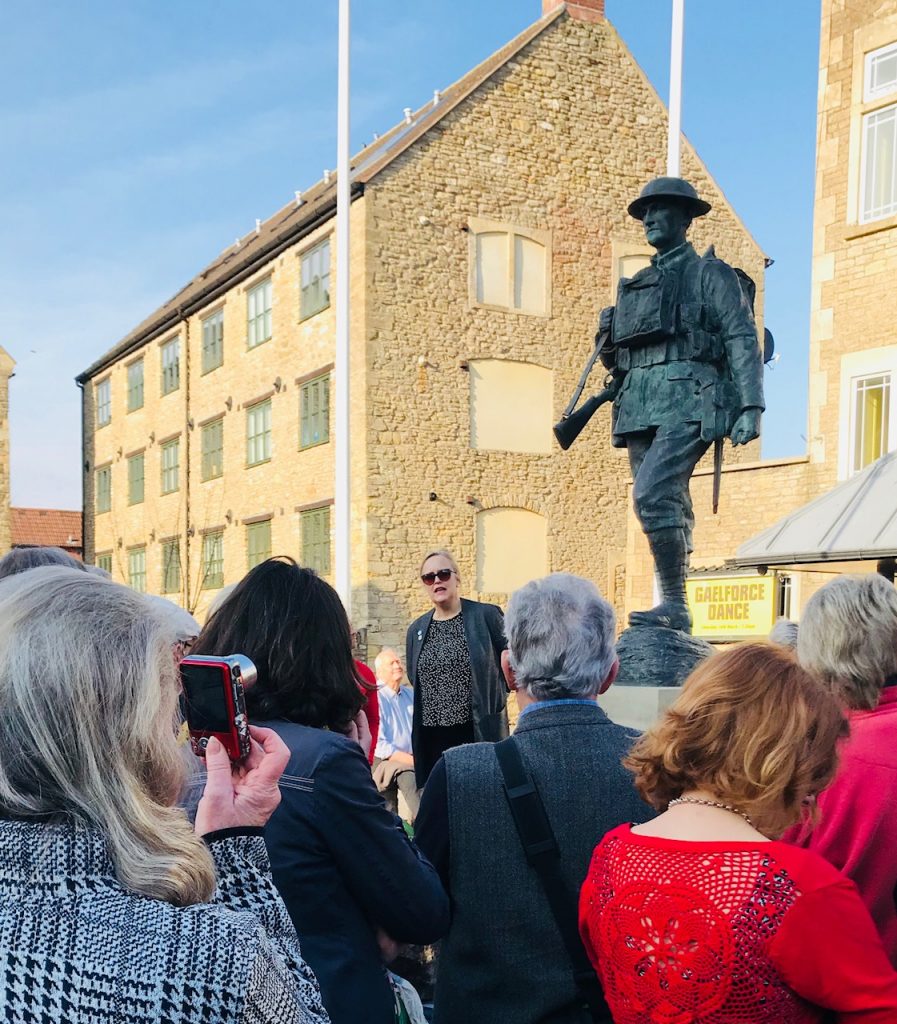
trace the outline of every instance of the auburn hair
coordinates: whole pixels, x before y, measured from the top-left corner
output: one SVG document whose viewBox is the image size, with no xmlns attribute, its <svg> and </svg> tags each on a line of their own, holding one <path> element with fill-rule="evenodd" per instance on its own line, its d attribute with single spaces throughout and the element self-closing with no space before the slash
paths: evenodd
<svg viewBox="0 0 897 1024">
<path fill-rule="evenodd" d="M 752 643 L 734 647 L 705 659 L 689 676 L 681 694 L 660 721 L 637 741 L 624 763 L 635 774 L 635 783 L 643 798 L 662 811 L 671 800 L 692 789 L 704 789 L 748 814 L 759 831 L 774 837 L 816 810 L 809 799 L 828 785 L 836 771 L 838 742 L 847 735 L 847 724 L 841 704 L 819 681 L 800 666 L 792 652 L 770 644 Z"/>
</svg>

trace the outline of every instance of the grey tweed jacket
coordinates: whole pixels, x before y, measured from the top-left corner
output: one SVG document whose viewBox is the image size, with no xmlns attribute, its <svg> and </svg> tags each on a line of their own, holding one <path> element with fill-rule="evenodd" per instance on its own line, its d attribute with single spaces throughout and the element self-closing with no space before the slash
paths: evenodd
<svg viewBox="0 0 897 1024">
<path fill-rule="evenodd" d="M 103 839 L 97 831 L 72 826 L 0 821 L 0 958 L 5 968 L 0 990 L 0 1019 L 8 1024 L 157 1024 L 327 1024 L 329 1018 L 321 1003 L 317 981 L 301 957 L 295 931 L 272 882 L 262 836 L 223 837 L 210 843 L 220 882 L 212 903 L 181 907 L 131 893 L 118 882 Z"/>
<path fill-rule="evenodd" d="M 435 1024 L 586 1024 L 591 1019 L 580 1009 L 569 960 L 540 882 L 527 862 L 507 802 L 493 744 L 478 743 L 451 749 L 444 754 L 449 813 L 451 926 L 440 953 L 435 1004 Z M 597 704 L 561 703 L 534 706 L 521 716 L 514 734 L 526 766 L 538 788 L 560 848 L 562 872 L 576 901 L 594 848 L 605 833 L 625 821 L 646 821 L 654 813 L 639 797 L 621 760 L 638 734 L 611 722 Z"/>
</svg>

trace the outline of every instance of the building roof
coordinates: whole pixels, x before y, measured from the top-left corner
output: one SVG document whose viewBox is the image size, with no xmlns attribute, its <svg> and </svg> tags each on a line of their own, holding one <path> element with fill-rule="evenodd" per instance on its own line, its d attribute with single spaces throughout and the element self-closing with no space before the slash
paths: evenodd
<svg viewBox="0 0 897 1024">
<path fill-rule="evenodd" d="M 197 312 L 236 284 L 263 268 L 273 258 L 333 216 L 336 210 L 336 171 L 322 179 L 247 235 L 237 240 L 171 298 L 76 378 L 79 383 L 84 383 L 102 372 L 117 360 L 177 326 L 183 318 Z M 565 13 L 562 5 L 540 19 L 445 90 L 434 94 L 433 99 L 415 112 L 409 110 L 404 120 L 364 148 L 351 160 L 353 197 L 362 194 L 366 185 L 436 125 L 472 93 Z"/>
<path fill-rule="evenodd" d="M 741 545 L 730 563 L 735 566 L 788 565 L 876 560 L 897 555 L 897 450 L 880 458 L 861 472 L 788 515 Z"/>
<path fill-rule="evenodd" d="M 53 546 L 65 549 L 72 553 L 82 551 L 82 515 L 80 510 L 11 507 L 10 511 L 11 523 L 11 547 L 28 546 Z"/>
</svg>

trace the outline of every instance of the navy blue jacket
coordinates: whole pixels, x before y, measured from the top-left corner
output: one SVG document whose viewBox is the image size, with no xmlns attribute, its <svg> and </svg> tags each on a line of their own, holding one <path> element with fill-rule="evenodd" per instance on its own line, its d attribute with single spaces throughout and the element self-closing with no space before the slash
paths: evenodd
<svg viewBox="0 0 897 1024">
<path fill-rule="evenodd" d="M 337 733 L 281 721 L 256 723 L 274 729 L 291 749 L 291 759 L 281 780 L 282 802 L 266 826 L 265 835 L 274 880 L 296 928 L 303 957 L 317 975 L 324 1004 L 334 1024 L 394 1024 L 394 1004 L 376 940 L 378 926 L 399 942 L 427 944 L 438 939 L 448 930 L 450 905 L 437 873 L 407 837 L 399 818 L 390 813 L 373 782 L 369 765 L 358 744 Z"/>
</svg>

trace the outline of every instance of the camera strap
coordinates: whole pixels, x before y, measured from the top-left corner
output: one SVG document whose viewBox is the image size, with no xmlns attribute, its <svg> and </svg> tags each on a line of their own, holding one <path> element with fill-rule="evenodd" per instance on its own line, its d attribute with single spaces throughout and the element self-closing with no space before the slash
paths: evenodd
<svg viewBox="0 0 897 1024">
<path fill-rule="evenodd" d="M 502 775 L 508 804 L 528 862 L 536 873 L 547 899 L 570 961 L 575 985 L 595 1024 L 610 1024 L 612 1018 L 599 980 L 582 944 L 578 927 L 576 894 L 571 892 L 561 872 L 560 850 L 538 790 L 523 761 L 514 737 L 510 737 L 495 744 L 494 749 Z"/>
</svg>

